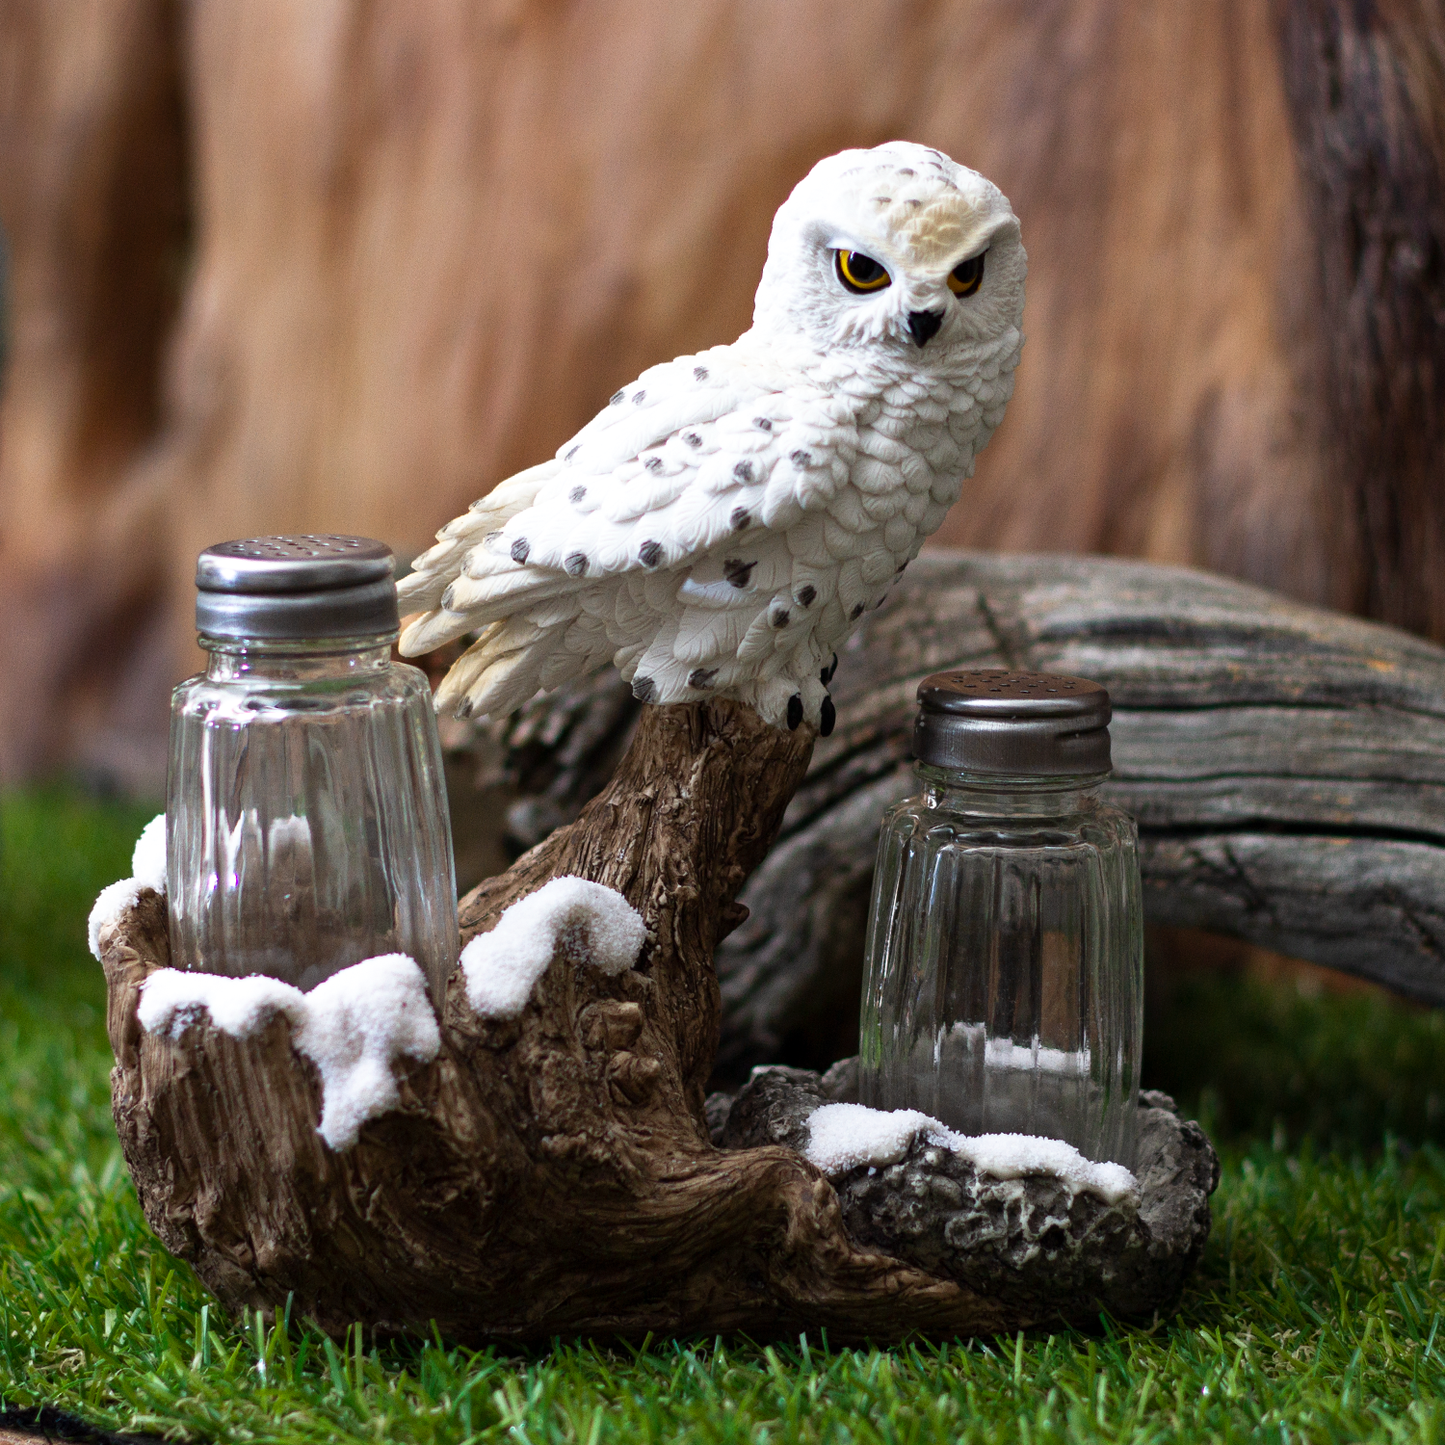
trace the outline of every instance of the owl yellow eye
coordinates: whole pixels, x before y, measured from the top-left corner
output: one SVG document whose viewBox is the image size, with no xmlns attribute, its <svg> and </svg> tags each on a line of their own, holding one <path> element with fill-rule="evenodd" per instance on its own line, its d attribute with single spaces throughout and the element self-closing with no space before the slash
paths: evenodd
<svg viewBox="0 0 1445 1445">
<path fill-rule="evenodd" d="M 959 297 L 971 296 L 977 291 L 983 278 L 985 252 L 962 262 L 948 275 L 947 282 L 950 290 Z"/>
<path fill-rule="evenodd" d="M 885 289 L 891 282 L 891 276 L 879 262 L 863 253 L 849 250 L 839 250 L 835 253 L 837 274 L 843 285 L 854 294 L 864 294 Z"/>
</svg>

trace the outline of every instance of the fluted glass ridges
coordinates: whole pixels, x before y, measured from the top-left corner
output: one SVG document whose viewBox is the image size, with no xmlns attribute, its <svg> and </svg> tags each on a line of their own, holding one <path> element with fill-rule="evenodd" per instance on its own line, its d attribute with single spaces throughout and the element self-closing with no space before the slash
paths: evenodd
<svg viewBox="0 0 1445 1445">
<path fill-rule="evenodd" d="M 267 974 L 308 989 L 345 966 L 386 952 L 407 952 L 423 967 L 438 998 L 457 951 L 455 880 L 442 765 L 427 679 L 416 667 L 390 663 L 388 637 L 336 643 L 228 644 L 213 651 L 208 672 L 181 685 L 174 694 L 167 810 L 168 887 L 173 965 L 229 975 Z"/>
<path fill-rule="evenodd" d="M 860 1043 L 862 1101 L 879 1108 L 917 1108 L 968 1134 L 1015 1132 L 1065 1139 L 1090 1158 L 1132 1164 L 1142 1025 L 1142 925 L 1135 826 L 1127 816 L 1099 799 L 1090 779 L 985 778 L 920 766 L 925 792 L 892 808 L 882 826 L 869 929 Z"/>
</svg>

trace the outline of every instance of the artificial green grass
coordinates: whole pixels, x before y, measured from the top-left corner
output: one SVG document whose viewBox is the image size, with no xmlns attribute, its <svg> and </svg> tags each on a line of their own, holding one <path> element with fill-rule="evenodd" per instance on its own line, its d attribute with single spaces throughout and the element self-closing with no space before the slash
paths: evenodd
<svg viewBox="0 0 1445 1445">
<path fill-rule="evenodd" d="M 52 792 L 11 795 L 0 802 L 0 1410 L 54 1403 L 109 1427 L 220 1441 L 850 1441 L 1279 1440 L 1445 1441 L 1445 1123 L 1445 1054 L 1439 1017 L 1366 998 L 1300 999 L 1227 978 L 1191 981 L 1156 1024 L 1146 1072 L 1200 1106 L 1223 1147 L 1225 1169 L 1210 1247 L 1176 1317 L 1143 1329 L 1104 1320 L 1095 1329 L 886 1350 L 832 1349 L 818 1336 L 767 1349 L 744 1341 L 657 1342 L 636 1350 L 569 1340 L 526 1355 L 448 1349 L 444 1342 L 372 1349 L 357 1335 L 339 1347 L 298 1321 L 274 1328 L 222 1317 L 191 1274 L 155 1244 L 137 1208 L 109 1122 L 101 973 L 84 949 L 83 920 L 98 887 L 128 872 L 129 849 L 148 813 Z"/>
</svg>

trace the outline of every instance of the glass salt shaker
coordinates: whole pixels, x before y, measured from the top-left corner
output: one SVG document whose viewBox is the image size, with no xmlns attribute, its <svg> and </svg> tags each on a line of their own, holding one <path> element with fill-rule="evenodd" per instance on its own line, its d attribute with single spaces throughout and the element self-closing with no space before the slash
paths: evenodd
<svg viewBox="0 0 1445 1445">
<path fill-rule="evenodd" d="M 1109 697 L 1102 685 L 1081 678 L 988 669 L 934 674 L 921 683 L 913 748 L 923 792 L 892 807 L 883 821 L 869 923 L 860 1042 L 860 1098 L 874 1108 L 917 1108 L 964 1134 L 1015 1133 L 1063 1139 L 1091 1159 L 1133 1166 L 1142 1032 L 1142 912 L 1136 826 L 1127 815 L 1101 799 L 1098 788 L 1110 772 Z"/>
<path fill-rule="evenodd" d="M 307 990 L 352 963 L 388 952 L 405 952 L 420 964 L 438 1007 L 458 951 L 455 876 L 441 755 L 428 681 L 420 669 L 390 660 L 399 620 L 393 556 L 383 544 L 364 538 L 308 534 L 234 541 L 208 548 L 198 559 L 196 619 L 208 669 L 179 686 L 173 695 L 167 794 L 167 888 L 172 966 L 234 976 L 268 974 Z"/>
</svg>

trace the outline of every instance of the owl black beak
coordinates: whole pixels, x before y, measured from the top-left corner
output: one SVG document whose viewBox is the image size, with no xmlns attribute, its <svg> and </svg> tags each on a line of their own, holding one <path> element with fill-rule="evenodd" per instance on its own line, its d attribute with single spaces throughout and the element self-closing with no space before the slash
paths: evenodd
<svg viewBox="0 0 1445 1445">
<path fill-rule="evenodd" d="M 909 329 L 914 342 L 921 348 L 938 332 L 944 319 L 944 311 L 918 311 L 910 312 L 908 318 Z"/>
</svg>

